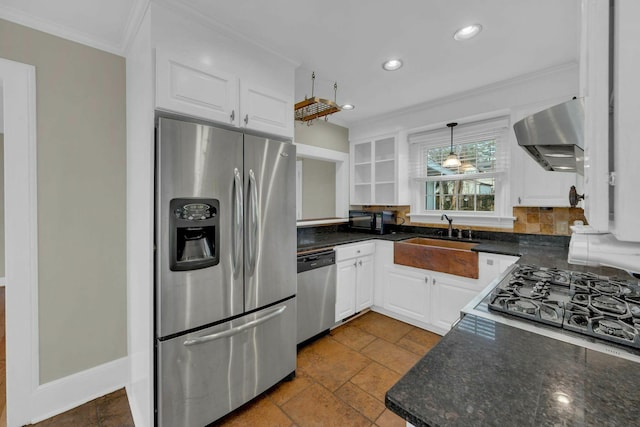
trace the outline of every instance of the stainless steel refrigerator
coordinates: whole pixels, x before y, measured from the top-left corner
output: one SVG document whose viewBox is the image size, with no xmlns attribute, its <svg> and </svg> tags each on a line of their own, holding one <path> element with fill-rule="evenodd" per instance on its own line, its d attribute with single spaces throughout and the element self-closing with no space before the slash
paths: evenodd
<svg viewBox="0 0 640 427">
<path fill-rule="evenodd" d="M 296 297 L 295 146 L 290 143 L 175 117 L 159 115 L 157 122 L 155 202 L 155 266 L 156 424 L 160 426 L 201 427 L 220 418 L 296 371 Z"/>
</svg>

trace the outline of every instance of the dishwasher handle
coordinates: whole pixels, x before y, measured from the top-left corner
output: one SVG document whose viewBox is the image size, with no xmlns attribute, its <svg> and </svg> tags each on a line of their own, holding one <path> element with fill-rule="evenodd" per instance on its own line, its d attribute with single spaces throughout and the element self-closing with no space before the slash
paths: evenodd
<svg viewBox="0 0 640 427">
<path fill-rule="evenodd" d="M 335 263 L 335 252 L 333 250 L 325 252 L 298 256 L 297 261 L 297 272 L 300 273 L 324 267 L 336 264 Z"/>
</svg>

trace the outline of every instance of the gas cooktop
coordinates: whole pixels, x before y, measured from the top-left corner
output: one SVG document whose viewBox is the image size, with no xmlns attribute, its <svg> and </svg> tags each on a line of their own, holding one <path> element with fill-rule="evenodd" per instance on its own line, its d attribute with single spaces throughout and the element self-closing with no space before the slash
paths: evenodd
<svg viewBox="0 0 640 427">
<path fill-rule="evenodd" d="M 516 265 L 509 274 L 504 277 L 492 291 L 487 301 L 489 310 L 501 312 L 531 321 L 549 325 L 581 334 L 635 348 L 640 350 L 640 287 L 636 281 L 601 276 L 594 274 L 539 267 L 531 265 Z"/>
</svg>

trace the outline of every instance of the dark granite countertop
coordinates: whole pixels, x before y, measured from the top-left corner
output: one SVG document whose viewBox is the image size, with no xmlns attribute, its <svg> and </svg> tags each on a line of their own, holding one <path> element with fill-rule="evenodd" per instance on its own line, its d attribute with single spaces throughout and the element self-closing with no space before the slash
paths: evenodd
<svg viewBox="0 0 640 427">
<path fill-rule="evenodd" d="M 338 231 L 330 233 L 323 233 L 303 235 L 298 234 L 298 253 L 327 248 L 343 244 L 353 243 L 375 239 L 394 241 L 399 241 L 418 236 L 420 234 L 412 233 L 398 232 L 391 234 L 378 235 L 360 232 Z"/>
<path fill-rule="evenodd" d="M 518 262 L 522 264 L 529 264 L 578 271 L 588 271 L 603 275 L 616 276 L 624 273 L 619 270 L 605 267 L 595 268 L 576 265 L 567 263 L 568 251 L 568 237 L 558 239 L 555 235 L 550 237 L 531 235 L 521 235 L 511 240 L 505 240 L 505 234 L 509 238 L 511 233 L 478 233 L 481 237 L 471 240 L 479 244 L 473 250 L 479 252 L 502 254 L 522 257 Z M 452 240 L 458 240 L 435 235 L 433 230 L 420 231 L 410 227 L 409 231 L 398 231 L 388 234 L 380 235 L 334 229 L 330 232 L 310 233 L 298 233 L 298 253 L 302 253 L 329 248 L 339 245 L 373 240 L 400 241 L 416 237 L 423 237 Z"/>
<path fill-rule="evenodd" d="M 472 315 L 466 315 L 439 343 L 386 393 L 386 406 L 416 426 L 565 426 L 640 426 L 640 394 L 636 391 L 640 382 L 640 364 Z M 610 268 L 592 268 L 567 263 L 569 237 L 524 235 L 474 232 L 475 251 L 520 256 L 519 263 L 579 271 L 589 271 L 609 276 L 625 276 L 623 271 Z M 403 227 L 394 234 L 378 235 L 350 232 L 344 229 L 325 230 L 319 233 L 298 231 L 298 251 L 302 252 L 373 239 L 397 241 L 419 236 L 442 238 L 439 230 Z"/>
<path fill-rule="evenodd" d="M 640 393 L 636 392 L 640 381 L 640 364 L 474 316 L 467 315 L 422 359 L 386 393 L 386 406 L 416 426 L 636 426 L 640 424 Z"/>
</svg>

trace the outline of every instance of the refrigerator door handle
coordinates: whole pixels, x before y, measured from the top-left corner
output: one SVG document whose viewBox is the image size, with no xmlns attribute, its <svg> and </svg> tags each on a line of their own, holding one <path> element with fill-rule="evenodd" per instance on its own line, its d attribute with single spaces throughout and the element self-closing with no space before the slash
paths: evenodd
<svg viewBox="0 0 640 427">
<path fill-rule="evenodd" d="M 247 266 L 249 276 L 253 275 L 255 271 L 257 256 L 259 229 L 259 207 L 257 185 L 255 175 L 251 168 L 249 172 L 248 201 L 249 205 L 249 218 L 247 238 L 248 246 Z"/>
<path fill-rule="evenodd" d="M 238 168 L 234 168 L 234 208 L 232 226 L 232 247 L 233 255 L 232 259 L 233 277 L 237 278 L 241 269 L 240 263 L 243 240 L 243 190 L 242 179 Z"/>
<path fill-rule="evenodd" d="M 205 343 L 239 334 L 244 331 L 255 327 L 269 320 L 282 314 L 288 306 L 284 305 L 267 313 L 262 317 L 255 319 L 240 326 L 221 332 L 205 336 L 187 340 L 184 342 L 184 346 L 190 346 Z"/>
</svg>

